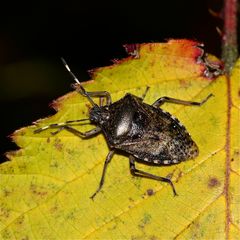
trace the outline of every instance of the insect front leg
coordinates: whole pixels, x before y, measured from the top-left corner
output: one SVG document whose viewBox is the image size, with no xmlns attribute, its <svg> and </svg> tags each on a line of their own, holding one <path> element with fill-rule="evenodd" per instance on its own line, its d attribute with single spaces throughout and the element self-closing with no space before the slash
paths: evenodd
<svg viewBox="0 0 240 240">
<path fill-rule="evenodd" d="M 152 105 L 157 108 L 158 107 L 160 106 L 166 102 L 172 103 L 185 105 L 190 106 L 200 106 L 206 102 L 209 98 L 213 96 L 213 94 L 209 94 L 205 99 L 200 102 L 188 101 L 177 99 L 165 96 L 160 98 L 155 101 Z"/>
<path fill-rule="evenodd" d="M 148 178 L 169 183 L 171 185 L 173 192 L 174 196 L 179 195 L 176 192 L 175 188 L 171 180 L 168 178 L 158 176 L 145 172 L 141 170 L 136 169 L 135 166 L 135 157 L 131 155 L 129 156 L 130 166 L 130 171 L 132 175 L 142 177 Z"/>
<path fill-rule="evenodd" d="M 95 192 L 90 198 L 93 200 L 96 195 L 101 189 L 104 183 L 105 176 L 107 167 L 111 160 L 113 156 L 114 152 L 114 150 L 111 150 L 108 154 L 105 161 L 104 166 L 102 173 L 101 179 L 99 185 L 99 186 Z"/>
<path fill-rule="evenodd" d="M 105 91 L 98 91 L 96 92 L 88 92 L 89 95 L 93 97 L 97 96 L 100 97 L 105 97 L 106 99 L 106 105 L 107 105 L 109 106 L 112 102 L 111 96 L 109 92 Z M 101 103 L 100 106 L 102 106 Z"/>
<path fill-rule="evenodd" d="M 91 97 L 98 97 L 102 98 L 102 97 L 106 98 L 106 105 L 108 105 L 109 106 L 112 102 L 111 96 L 109 92 L 105 91 L 88 92 L 83 92 L 81 87 L 78 86 L 78 84 L 74 84 L 74 87 L 76 90 L 77 91 L 82 95 L 85 96 L 87 95 Z"/>
</svg>

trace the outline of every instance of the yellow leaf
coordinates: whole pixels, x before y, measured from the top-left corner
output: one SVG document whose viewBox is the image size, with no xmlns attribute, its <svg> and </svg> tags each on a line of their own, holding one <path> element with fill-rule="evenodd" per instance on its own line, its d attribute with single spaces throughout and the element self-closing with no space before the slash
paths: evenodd
<svg viewBox="0 0 240 240">
<path fill-rule="evenodd" d="M 151 87 L 144 101 L 151 104 L 159 97 L 166 96 L 187 100 L 200 101 L 212 92 L 213 97 L 200 107 L 193 107 L 165 103 L 162 108 L 174 115 L 184 124 L 199 148 L 200 153 L 197 158 L 176 165 L 161 167 L 155 167 L 137 163 L 138 168 L 160 176 L 171 176 L 179 196 L 173 197 L 171 186 L 167 184 L 149 179 L 134 177 L 130 174 L 127 156 L 115 154 L 108 168 L 104 186 L 93 201 L 89 198 L 95 191 L 99 183 L 105 158 L 109 150 L 102 134 L 85 141 L 64 130 L 52 137 L 50 129 L 38 134 L 32 133 L 37 127 L 31 126 L 14 132 L 13 139 L 22 149 L 7 154 L 10 161 L 0 164 L 0 236 L 4 239 L 199 239 L 240 239 L 240 170 L 239 166 L 240 154 L 240 141 L 239 120 L 240 98 L 239 94 L 240 60 L 232 71 L 231 77 L 221 76 L 215 79 L 211 78 L 201 57 L 202 51 L 195 42 L 184 40 L 172 40 L 167 43 L 155 43 L 138 45 L 139 57 L 128 57 L 111 66 L 98 69 L 93 75 L 94 81 L 84 85 L 87 91 L 106 90 L 110 92 L 114 102 L 129 92 L 137 96 L 142 96 L 147 86 Z M 74 119 L 87 118 L 89 104 L 86 99 L 74 91 L 55 101 L 54 106 L 58 111 L 55 115 L 38 122 L 38 127 Z M 75 127 L 83 132 L 90 129 L 94 126 L 81 124 Z"/>
</svg>

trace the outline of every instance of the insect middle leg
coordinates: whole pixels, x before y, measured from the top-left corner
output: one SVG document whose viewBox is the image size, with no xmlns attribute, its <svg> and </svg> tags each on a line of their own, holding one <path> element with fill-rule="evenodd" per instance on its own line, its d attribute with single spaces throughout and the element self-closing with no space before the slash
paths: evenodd
<svg viewBox="0 0 240 240">
<path fill-rule="evenodd" d="M 200 106 L 206 102 L 209 98 L 213 96 L 213 94 L 209 94 L 205 99 L 200 102 L 188 101 L 177 99 L 165 96 L 158 99 L 152 104 L 154 107 L 158 107 L 165 103 L 166 102 L 172 103 L 185 105 L 190 106 Z"/>
<path fill-rule="evenodd" d="M 142 177 L 148 178 L 169 183 L 171 185 L 173 192 L 174 196 L 178 195 L 177 194 L 174 186 L 171 180 L 168 178 L 158 176 L 145 172 L 141 170 L 136 169 L 135 166 L 135 157 L 131 155 L 129 156 L 130 166 L 130 171 L 132 175 Z"/>
<path fill-rule="evenodd" d="M 97 127 L 88 131 L 84 132 L 82 132 L 70 126 L 67 125 L 62 128 L 65 129 L 70 132 L 79 137 L 83 138 L 87 138 L 92 136 L 100 132 L 101 132 L 101 128 L 99 127 Z"/>
<path fill-rule="evenodd" d="M 104 166 L 102 173 L 101 179 L 99 185 L 99 186 L 95 192 L 90 198 L 93 199 L 94 199 L 94 198 L 96 195 L 101 189 L 104 183 L 105 176 L 107 167 L 111 160 L 113 156 L 114 152 L 114 150 L 111 150 L 108 154 L 105 161 Z"/>
</svg>

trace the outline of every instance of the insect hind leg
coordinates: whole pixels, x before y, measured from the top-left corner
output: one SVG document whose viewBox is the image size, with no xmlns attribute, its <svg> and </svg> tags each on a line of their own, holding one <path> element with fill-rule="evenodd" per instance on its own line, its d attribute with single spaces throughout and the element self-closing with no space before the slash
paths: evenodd
<svg viewBox="0 0 240 240">
<path fill-rule="evenodd" d="M 173 192 L 174 196 L 178 195 L 175 189 L 174 185 L 170 179 L 168 178 L 158 176 L 145 172 L 141 170 L 136 169 L 135 166 L 135 157 L 131 155 L 129 157 L 130 167 L 130 171 L 132 175 L 142 177 L 148 178 L 160 181 L 166 182 L 171 185 Z"/>
</svg>

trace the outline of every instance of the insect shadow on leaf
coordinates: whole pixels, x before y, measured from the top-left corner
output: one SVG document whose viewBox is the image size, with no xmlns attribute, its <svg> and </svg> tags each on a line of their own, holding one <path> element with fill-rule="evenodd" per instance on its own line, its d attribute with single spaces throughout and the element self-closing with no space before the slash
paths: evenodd
<svg viewBox="0 0 240 240">
<path fill-rule="evenodd" d="M 89 138 L 101 132 L 103 133 L 110 149 L 105 161 L 100 182 L 97 189 L 90 198 L 94 199 L 96 195 L 102 188 L 104 181 L 107 167 L 116 151 L 120 150 L 129 156 L 130 170 L 131 174 L 135 176 L 144 177 L 160 181 L 166 182 L 171 185 L 174 196 L 178 194 L 170 178 L 157 176 L 135 168 L 135 163 L 137 159 L 144 163 L 158 165 L 172 165 L 186 160 L 195 158 L 198 154 L 198 147 L 191 137 L 184 126 L 180 123 L 178 119 L 163 110 L 159 107 L 166 102 L 191 106 L 200 106 L 206 102 L 213 95 L 209 94 L 205 99 L 200 102 L 186 101 L 165 96 L 158 99 L 151 105 L 144 103 L 143 99 L 147 93 L 148 87 L 142 98 L 133 95 L 128 93 L 121 99 L 116 102 L 112 103 L 110 92 L 105 91 L 87 92 L 75 75 L 62 57 L 62 62 L 76 83 L 73 85 L 76 91 L 88 99 L 92 106 L 89 112 L 89 118 L 83 119 L 71 120 L 61 123 L 52 124 L 36 129 L 33 133 L 39 133 L 47 129 L 58 129 L 51 134 L 55 135 L 64 129 L 82 138 Z M 89 121 L 97 126 L 86 132 L 82 132 L 74 128 L 72 124 Z M 98 105 L 93 101 L 93 97 L 105 98 L 107 104 L 103 105 L 103 101 Z"/>
</svg>

